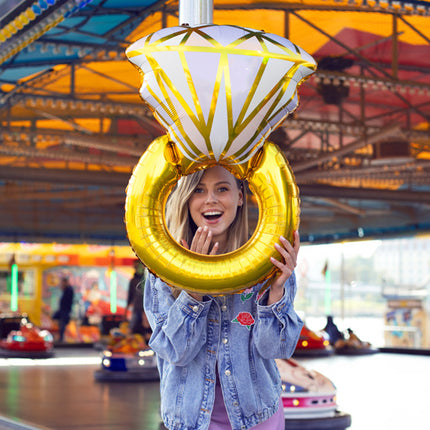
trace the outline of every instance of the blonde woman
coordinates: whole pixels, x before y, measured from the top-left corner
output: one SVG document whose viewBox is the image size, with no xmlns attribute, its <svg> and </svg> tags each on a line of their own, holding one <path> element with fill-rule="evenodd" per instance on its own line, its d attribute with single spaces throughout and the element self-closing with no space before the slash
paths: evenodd
<svg viewBox="0 0 430 430">
<path fill-rule="evenodd" d="M 242 293 L 223 296 L 204 296 L 172 288 L 152 274 L 147 279 L 144 298 L 145 310 L 153 332 L 149 344 L 157 354 L 160 375 L 161 415 L 165 426 L 170 430 L 284 430 L 285 426 L 281 398 L 281 380 L 274 358 L 289 358 L 294 351 L 303 324 L 294 310 L 293 303 L 296 291 L 294 271 L 300 244 L 299 235 L 295 232 L 293 246 L 282 236 L 276 246 L 282 260 L 272 259 L 272 263 L 279 269 L 279 275 L 263 296 L 257 296 L 263 285 L 257 284 Z M 246 197 L 243 184 L 221 166 L 215 166 L 180 179 L 166 206 L 167 225 L 174 238 L 186 248 L 201 254 L 220 254 L 236 250 L 248 240 L 248 226 Z"/>
</svg>

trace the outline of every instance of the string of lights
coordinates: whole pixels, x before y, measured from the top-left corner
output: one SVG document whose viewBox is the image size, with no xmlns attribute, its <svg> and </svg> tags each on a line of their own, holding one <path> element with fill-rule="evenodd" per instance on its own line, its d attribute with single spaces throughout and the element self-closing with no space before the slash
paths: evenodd
<svg viewBox="0 0 430 430">
<path fill-rule="evenodd" d="M 74 0 L 63 2 L 56 0 L 38 0 L 14 18 L 2 28 L 0 30 L 0 64 L 6 61 L 56 26 L 65 19 L 86 6 L 91 0 Z M 57 4 L 64 3 L 61 5 Z"/>
</svg>

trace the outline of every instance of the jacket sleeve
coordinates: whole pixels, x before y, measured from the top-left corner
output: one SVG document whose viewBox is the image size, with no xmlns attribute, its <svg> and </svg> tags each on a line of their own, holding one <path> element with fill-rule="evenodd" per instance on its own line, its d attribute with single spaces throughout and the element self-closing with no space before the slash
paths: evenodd
<svg viewBox="0 0 430 430">
<path fill-rule="evenodd" d="M 175 365 L 184 366 L 193 360 L 206 342 L 207 315 L 209 311 L 211 300 L 204 302 L 197 301 L 184 291 L 175 299 L 169 286 L 151 274 L 147 277 L 144 292 L 144 308 L 152 330 L 149 346 L 163 359 Z"/>
<path fill-rule="evenodd" d="M 294 310 L 293 304 L 297 288 L 295 274 L 293 273 L 287 280 L 284 287 L 284 296 L 277 302 L 269 306 L 265 305 L 267 298 L 268 291 L 258 300 L 257 307 L 257 319 L 254 331 L 256 348 L 263 358 L 289 358 L 293 354 L 303 326 L 303 322 Z"/>
</svg>

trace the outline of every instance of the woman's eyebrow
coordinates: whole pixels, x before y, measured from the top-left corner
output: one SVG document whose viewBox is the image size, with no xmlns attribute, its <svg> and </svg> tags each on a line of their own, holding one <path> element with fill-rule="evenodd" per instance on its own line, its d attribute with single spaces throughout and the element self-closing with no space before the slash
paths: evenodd
<svg viewBox="0 0 430 430">
<path fill-rule="evenodd" d="M 217 186 L 225 184 L 230 185 L 232 184 L 228 181 L 220 181 L 214 184 Z M 205 186 L 207 185 L 203 182 L 201 182 L 200 181 L 199 186 Z"/>
</svg>

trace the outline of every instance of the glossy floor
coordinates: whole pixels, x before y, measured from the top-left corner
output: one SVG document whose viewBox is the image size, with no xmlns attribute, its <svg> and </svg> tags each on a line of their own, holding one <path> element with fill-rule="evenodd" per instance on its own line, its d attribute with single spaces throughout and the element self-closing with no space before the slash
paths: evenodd
<svg viewBox="0 0 430 430">
<path fill-rule="evenodd" d="M 65 349 L 56 351 L 56 360 L 0 359 L 0 415 L 16 423 L 32 423 L 27 428 L 40 428 L 58 430 L 159 430 L 159 382 L 95 382 L 94 373 L 100 366 L 99 352 L 88 349 Z M 314 369 L 330 378 L 337 386 L 339 408 L 352 416 L 351 430 L 422 430 L 430 428 L 428 393 L 430 382 L 430 357 L 409 355 L 379 353 L 373 355 L 352 357 L 338 356 L 319 358 L 298 358 L 299 362 L 309 369 Z M 0 423 L 0 429 L 12 428 Z"/>
</svg>

